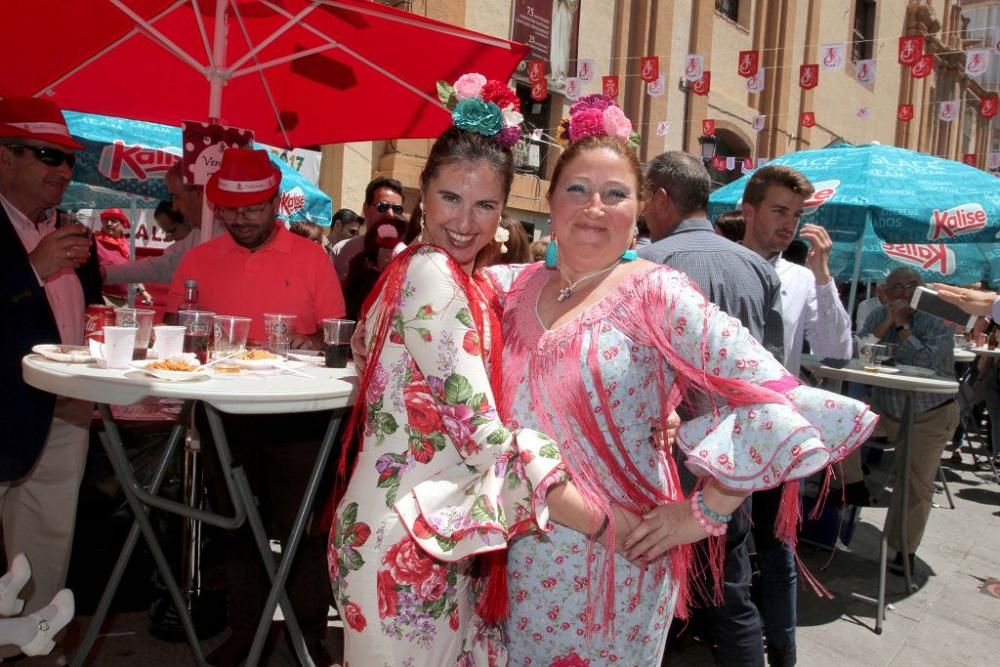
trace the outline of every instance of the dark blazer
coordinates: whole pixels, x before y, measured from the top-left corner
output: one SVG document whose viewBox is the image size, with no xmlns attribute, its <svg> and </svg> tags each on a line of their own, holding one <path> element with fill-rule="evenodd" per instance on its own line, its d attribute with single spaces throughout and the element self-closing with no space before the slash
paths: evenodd
<svg viewBox="0 0 1000 667">
<path fill-rule="evenodd" d="M 59 332 L 44 289 L 39 282 L 29 262 L 27 253 L 4 208 L 0 205 L 0 482 L 17 480 L 29 472 L 40 454 L 47 437 L 52 419 L 55 396 L 27 385 L 22 379 L 21 360 L 37 344 L 60 342 Z M 77 272 L 84 290 L 85 303 L 102 303 L 100 277 L 96 248 L 92 246 L 90 258 Z"/>
</svg>

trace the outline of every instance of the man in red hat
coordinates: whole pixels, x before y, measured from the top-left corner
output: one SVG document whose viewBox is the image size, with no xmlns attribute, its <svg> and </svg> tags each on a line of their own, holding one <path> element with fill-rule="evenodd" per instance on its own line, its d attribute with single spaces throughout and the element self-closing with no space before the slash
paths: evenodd
<svg viewBox="0 0 1000 667">
<path fill-rule="evenodd" d="M 103 210 L 100 216 L 102 227 L 94 235 L 99 263 L 103 272 L 107 267 L 127 263 L 130 258 L 129 241 L 125 234 L 130 227 L 130 221 L 122 210 L 117 208 Z M 114 303 L 120 306 L 124 305 L 128 295 L 127 289 L 116 286 L 104 285 L 104 294 Z M 137 292 L 140 302 L 147 304 L 152 304 L 152 298 L 143 285 L 139 283 Z"/>
<path fill-rule="evenodd" d="M 85 305 L 101 302 L 99 270 L 89 234 L 84 226 L 72 223 L 55 209 L 71 180 L 76 151 L 83 147 L 72 139 L 58 105 L 43 99 L 10 97 L 0 101 L 0 323 L 0 422 L 3 426 L 3 446 L 0 450 L 0 513 L 8 561 L 23 551 L 32 566 L 34 589 L 25 606 L 26 613 L 42 608 L 65 583 L 73 538 L 78 490 L 84 469 L 93 404 L 55 396 L 28 386 L 22 379 L 21 360 L 34 345 L 47 343 L 82 344 Z"/>
<path fill-rule="evenodd" d="M 271 162 L 266 151 L 226 149 L 220 167 L 205 186 L 205 193 L 227 233 L 185 253 L 174 275 L 167 301 L 167 312 L 175 312 L 184 295 L 184 282 L 193 278 L 198 283 L 200 308 L 208 311 L 251 317 L 250 339 L 265 342 L 263 313 L 286 313 L 296 315 L 290 346 L 294 348 L 321 349 L 323 319 L 344 317 L 344 302 L 334 268 L 320 245 L 289 232 L 276 218 L 280 195 L 280 172 Z M 222 417 L 235 460 L 243 466 L 255 495 L 260 498 L 264 524 L 272 527 L 278 539 L 287 538 L 329 417 L 329 413 L 307 413 L 290 415 Z M 229 586 L 232 636 L 207 658 L 212 665 L 239 664 L 247 655 L 267 594 L 269 581 L 247 526 L 227 535 L 232 542 L 223 549 Z M 331 664 L 323 644 L 331 595 L 329 585 L 316 585 L 326 577 L 325 535 L 315 530 L 304 538 L 289 579 L 288 594 L 306 639 L 307 648 L 317 664 Z M 214 506 L 224 513 L 232 512 L 222 473 L 214 452 L 205 457 L 206 481 Z M 203 412 L 198 419 L 205 450 L 214 448 Z"/>
</svg>

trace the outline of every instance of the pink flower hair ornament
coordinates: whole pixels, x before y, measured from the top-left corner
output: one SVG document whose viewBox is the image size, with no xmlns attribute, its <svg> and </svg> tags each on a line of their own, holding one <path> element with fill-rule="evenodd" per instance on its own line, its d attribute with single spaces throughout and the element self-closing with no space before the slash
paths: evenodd
<svg viewBox="0 0 1000 667">
<path fill-rule="evenodd" d="M 476 73 L 468 73 L 463 75 L 453 84 L 438 80 L 437 87 L 438 99 L 451 111 L 453 124 L 459 129 L 494 138 L 499 145 L 506 149 L 512 148 L 521 137 L 521 125 L 523 119 L 517 94 L 501 82 L 496 80 L 487 80 L 483 75 Z"/>
<path fill-rule="evenodd" d="M 630 147 L 638 147 L 640 140 L 638 133 L 633 130 L 632 123 L 612 98 L 601 94 L 592 94 L 579 99 L 570 108 L 568 116 L 563 118 L 557 132 L 557 140 L 565 147 L 588 136 L 606 136 L 617 138 Z"/>
</svg>

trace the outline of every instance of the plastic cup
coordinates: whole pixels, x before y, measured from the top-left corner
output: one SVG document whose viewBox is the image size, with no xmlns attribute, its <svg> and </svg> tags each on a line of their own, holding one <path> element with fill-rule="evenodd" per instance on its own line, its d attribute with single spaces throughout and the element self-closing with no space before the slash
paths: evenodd
<svg viewBox="0 0 1000 667">
<path fill-rule="evenodd" d="M 209 311 L 183 310 L 178 312 L 178 323 L 186 329 L 184 336 L 183 352 L 195 354 L 201 364 L 207 363 L 209 342 L 214 328 L 214 319 L 215 313 Z"/>
<path fill-rule="evenodd" d="M 227 315 L 215 315 L 214 320 L 214 331 L 213 340 L 215 357 L 223 357 L 239 353 L 245 349 L 251 323 L 251 318 Z"/>
<path fill-rule="evenodd" d="M 281 357 L 287 359 L 290 346 L 290 338 L 294 331 L 296 316 L 292 314 L 264 313 L 264 331 L 266 342 L 266 347 L 268 351 Z"/>
<path fill-rule="evenodd" d="M 158 325 L 153 327 L 155 337 L 153 348 L 158 359 L 165 359 L 182 354 L 184 345 L 184 338 L 187 327 L 181 326 Z"/>
<path fill-rule="evenodd" d="M 133 359 L 145 359 L 147 350 L 149 346 L 155 313 L 153 310 L 122 307 L 115 310 L 116 326 L 137 328 Z"/>
<path fill-rule="evenodd" d="M 137 327 L 104 326 L 104 367 L 111 369 L 121 369 L 128 368 L 132 360 L 137 330 Z"/>
<path fill-rule="evenodd" d="M 325 365 L 329 368 L 345 368 L 351 357 L 350 340 L 354 332 L 356 321 L 330 318 L 322 320 L 324 333 Z"/>
</svg>

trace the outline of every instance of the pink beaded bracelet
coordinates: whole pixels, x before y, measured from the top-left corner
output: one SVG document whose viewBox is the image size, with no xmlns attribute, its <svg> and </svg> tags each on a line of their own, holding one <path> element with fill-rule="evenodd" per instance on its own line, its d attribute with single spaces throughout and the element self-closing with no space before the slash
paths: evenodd
<svg viewBox="0 0 1000 667">
<path fill-rule="evenodd" d="M 704 531 L 709 535 L 719 537 L 725 535 L 728 527 L 727 523 L 714 524 L 709 522 L 702 511 L 701 506 L 701 493 L 700 491 L 689 497 L 693 515 Z"/>
</svg>

